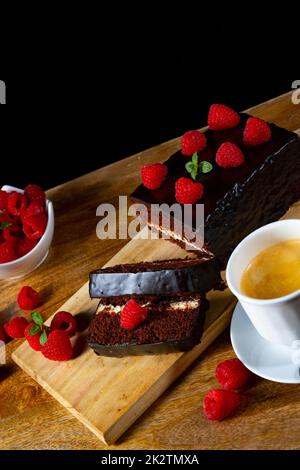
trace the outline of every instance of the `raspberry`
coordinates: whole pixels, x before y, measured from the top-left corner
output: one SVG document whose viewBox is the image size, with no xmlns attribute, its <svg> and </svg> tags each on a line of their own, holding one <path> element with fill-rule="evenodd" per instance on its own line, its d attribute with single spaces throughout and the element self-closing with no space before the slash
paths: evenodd
<svg viewBox="0 0 300 470">
<path fill-rule="evenodd" d="M 245 383 L 249 377 L 250 373 L 248 369 L 244 366 L 240 360 L 236 358 L 227 360 L 219 364 L 216 369 L 216 377 L 218 381 L 223 388 L 227 390 L 237 390 L 241 388 Z"/>
<path fill-rule="evenodd" d="M 236 111 L 229 107 L 223 104 L 212 104 L 209 110 L 208 119 L 208 125 L 211 130 L 218 131 L 233 128 L 237 126 L 240 122 L 240 116 Z"/>
<path fill-rule="evenodd" d="M 29 286 L 24 286 L 19 293 L 17 297 L 18 304 L 21 309 L 26 311 L 29 310 L 33 310 L 37 308 L 40 304 L 40 297 L 37 291 L 36 291 Z"/>
<path fill-rule="evenodd" d="M 129 330 L 133 329 L 143 322 L 147 317 L 148 313 L 148 309 L 138 304 L 135 300 L 132 299 L 127 302 L 122 311 L 120 317 L 120 324 L 122 328 Z"/>
<path fill-rule="evenodd" d="M 69 335 L 70 337 L 73 336 L 76 331 L 77 327 L 77 323 L 75 318 L 68 312 L 67 312 L 62 311 L 57 313 L 54 317 L 51 322 L 51 326 L 50 327 L 51 331 L 55 330 L 59 330 L 63 331 Z"/>
<path fill-rule="evenodd" d="M 18 317 L 12 318 L 9 323 L 5 325 L 5 330 L 8 336 L 12 338 L 23 338 L 24 336 L 24 331 L 28 324 L 27 320 L 23 317 Z"/>
<path fill-rule="evenodd" d="M 1 323 L 0 326 L 0 341 L 6 343 L 8 339 L 5 330 L 4 326 Z"/>
<path fill-rule="evenodd" d="M 3 239 L 7 241 L 13 239 L 19 238 L 22 234 L 22 232 L 20 226 L 15 223 L 11 223 L 8 227 L 3 230 Z"/>
<path fill-rule="evenodd" d="M 18 258 L 20 258 L 24 256 L 31 251 L 36 246 L 37 242 L 38 241 L 27 239 L 29 238 L 24 238 L 26 239 L 18 239 L 15 248 L 15 250 Z"/>
<path fill-rule="evenodd" d="M 34 215 L 26 217 L 26 218 L 23 225 L 23 232 L 25 233 L 26 237 L 30 239 L 31 240 L 35 240 L 40 239 L 43 235 L 46 229 L 48 220 L 46 215 Z"/>
<path fill-rule="evenodd" d="M 175 193 L 176 201 L 181 204 L 192 204 L 197 202 L 203 195 L 203 186 L 201 183 L 193 182 L 191 179 L 184 177 L 177 179 L 175 186 Z"/>
<path fill-rule="evenodd" d="M 42 331 L 34 322 L 32 322 L 28 324 L 28 325 L 25 329 L 24 334 L 31 348 L 36 351 L 42 351 L 43 347 L 43 346 L 40 341 L 40 339 Z M 34 331 L 38 331 L 35 333 L 34 335 Z"/>
<path fill-rule="evenodd" d="M 0 224 L 5 223 L 12 223 L 16 222 L 16 218 L 14 217 L 5 209 L 0 214 Z"/>
<path fill-rule="evenodd" d="M 48 359 L 54 361 L 67 361 L 71 359 L 73 355 L 73 350 L 69 336 L 66 332 L 59 330 L 51 331 L 45 344 L 42 350 L 42 354 Z"/>
<path fill-rule="evenodd" d="M 9 193 L 7 201 L 7 208 L 10 213 L 14 216 L 20 216 L 22 211 L 26 208 L 27 204 L 27 200 L 25 196 L 22 194 L 14 191 L 14 192 Z"/>
<path fill-rule="evenodd" d="M 46 197 L 45 193 L 43 189 L 37 185 L 33 184 L 30 184 L 25 187 L 24 193 L 28 200 L 31 201 L 38 201 L 43 205 L 45 205 Z"/>
<path fill-rule="evenodd" d="M 9 239 L 0 244 L 0 263 L 7 263 L 13 261 L 17 259 L 17 257 L 15 249 L 15 242 L 13 239 Z"/>
<path fill-rule="evenodd" d="M 189 131 L 185 133 L 182 137 L 182 154 L 186 156 L 192 156 L 194 153 L 202 151 L 206 146 L 207 142 L 206 136 L 202 133 L 200 131 L 194 130 L 196 131 Z"/>
<path fill-rule="evenodd" d="M 244 163 L 244 156 L 242 152 L 238 146 L 230 142 L 224 142 L 219 148 L 216 154 L 216 162 L 220 167 L 225 168 L 238 167 Z"/>
<path fill-rule="evenodd" d="M 7 204 L 8 194 L 6 191 L 2 190 L 0 190 L 0 210 L 3 210 L 7 208 Z"/>
<path fill-rule="evenodd" d="M 243 141 L 246 146 L 254 146 L 262 144 L 268 142 L 271 138 L 271 128 L 266 122 L 261 119 L 255 117 L 251 117 L 247 120 L 243 136 Z"/>
<path fill-rule="evenodd" d="M 40 201 L 36 200 L 35 200 L 31 202 L 30 202 L 28 206 L 23 210 L 21 215 L 22 221 L 26 220 L 27 217 L 34 216 L 45 215 L 45 207 Z"/>
<path fill-rule="evenodd" d="M 240 404 L 240 396 L 236 392 L 229 390 L 211 389 L 204 398 L 203 407 L 204 413 L 209 420 L 214 420 L 219 421 L 225 418 L 231 414 Z"/>
<path fill-rule="evenodd" d="M 153 190 L 157 189 L 161 186 L 165 179 L 168 173 L 168 169 L 166 165 L 160 163 L 157 163 L 149 165 L 144 165 L 141 170 L 141 175 L 142 181 L 145 187 L 151 190 Z"/>
</svg>

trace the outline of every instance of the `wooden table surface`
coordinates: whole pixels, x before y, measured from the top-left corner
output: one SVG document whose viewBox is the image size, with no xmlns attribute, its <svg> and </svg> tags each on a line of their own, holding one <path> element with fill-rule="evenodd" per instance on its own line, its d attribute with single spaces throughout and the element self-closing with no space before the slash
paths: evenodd
<svg viewBox="0 0 300 470">
<path fill-rule="evenodd" d="M 123 436 L 111 449 L 300 449 L 300 386 L 280 384 L 256 378 L 247 392 L 240 410 L 231 418 L 219 423 L 208 422 L 202 415 L 202 400 L 205 393 L 217 384 L 213 374 L 217 363 L 234 355 L 230 342 L 227 330 L 205 353 Z M 179 147 L 179 138 L 168 142 L 69 182 L 49 191 L 48 196 L 54 203 L 56 219 L 55 237 L 49 257 L 43 265 L 24 280 L 18 281 L 1 282 L 0 318 L 4 319 L 17 312 L 16 296 L 22 285 L 30 285 L 42 292 L 44 303 L 40 310 L 46 319 L 65 302 L 87 279 L 89 272 L 107 262 L 127 241 L 121 240 L 99 241 L 96 236 L 96 207 L 104 202 L 116 204 L 119 196 L 128 194 L 139 184 L 139 171 L 142 164 L 164 160 Z M 11 354 L 21 342 L 15 339 L 7 347 L 8 364 L 0 369 L 0 449 L 102 449 L 106 448 L 97 438 L 52 397 L 15 365 L 11 359 Z M 293 105 L 289 93 L 251 109 L 251 113 L 291 130 L 300 129 L 300 105 Z"/>
</svg>

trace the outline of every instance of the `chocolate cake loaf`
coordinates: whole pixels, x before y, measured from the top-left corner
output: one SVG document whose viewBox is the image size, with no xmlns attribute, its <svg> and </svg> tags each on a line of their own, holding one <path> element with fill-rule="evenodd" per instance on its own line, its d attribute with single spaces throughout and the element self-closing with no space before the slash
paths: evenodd
<svg viewBox="0 0 300 470">
<path fill-rule="evenodd" d="M 136 328 L 131 330 L 123 329 L 120 324 L 120 314 L 126 302 L 122 297 L 107 298 L 101 299 L 96 313 L 89 328 L 88 345 L 99 355 L 114 357 L 122 357 L 132 355 L 141 355 L 158 354 L 190 350 L 199 343 L 202 335 L 205 317 L 205 313 L 208 308 L 208 303 L 204 296 L 197 294 L 190 295 L 181 294 L 170 297 L 139 297 L 139 303 L 148 309 L 149 313 L 146 320 Z"/>
<path fill-rule="evenodd" d="M 243 142 L 243 134 L 248 115 L 240 114 L 240 122 L 235 128 L 219 131 L 208 130 L 205 134 L 207 141 L 207 147 L 199 153 L 200 159 L 212 163 L 213 169 L 209 173 L 201 175 L 201 179 L 204 189 L 203 197 L 197 202 L 204 205 L 205 218 L 204 225 L 204 237 L 205 242 L 200 254 L 207 252 L 214 254 L 221 262 L 225 266 L 229 256 L 238 243 L 249 233 L 263 225 L 279 219 L 300 196 L 300 139 L 296 134 L 273 124 L 269 124 L 271 131 L 271 139 L 266 143 L 255 146 L 246 146 Z M 175 182 L 181 177 L 189 177 L 185 165 L 191 158 L 184 156 L 180 150 L 169 158 L 165 163 L 168 168 L 168 175 L 160 188 L 151 190 L 141 184 L 131 195 L 132 201 L 146 204 L 150 216 L 151 204 L 160 204 L 165 203 L 169 205 L 176 203 L 175 192 Z M 237 167 L 223 168 L 216 164 L 215 159 L 217 150 L 223 142 L 230 142 L 236 144 L 241 150 L 245 158 L 244 163 Z M 170 233 L 175 242 L 183 246 L 189 242 L 181 234 L 174 232 L 174 224 Z M 193 209 L 193 229 L 197 229 L 195 218 L 195 203 Z M 167 231 L 166 227 L 162 225 L 155 227 L 162 233 Z"/>
<path fill-rule="evenodd" d="M 220 268 L 216 259 L 207 254 L 200 259 L 181 259 L 138 263 L 134 264 L 126 264 L 97 270 L 90 274 L 90 297 L 94 298 L 118 296 L 149 295 L 170 295 L 182 292 L 191 293 L 204 293 L 214 288 L 222 288 L 222 280 L 220 276 Z"/>
</svg>

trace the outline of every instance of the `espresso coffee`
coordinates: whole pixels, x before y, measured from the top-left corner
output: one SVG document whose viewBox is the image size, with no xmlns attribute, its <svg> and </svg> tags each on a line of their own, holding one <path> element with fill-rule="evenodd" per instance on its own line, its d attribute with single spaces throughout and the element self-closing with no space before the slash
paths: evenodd
<svg viewBox="0 0 300 470">
<path fill-rule="evenodd" d="M 242 275 L 240 288 L 242 293 L 250 297 L 258 299 L 269 299 L 281 297 L 300 289 L 300 238 L 298 239 L 289 239 L 273 245 L 262 251 L 252 259 Z"/>
</svg>

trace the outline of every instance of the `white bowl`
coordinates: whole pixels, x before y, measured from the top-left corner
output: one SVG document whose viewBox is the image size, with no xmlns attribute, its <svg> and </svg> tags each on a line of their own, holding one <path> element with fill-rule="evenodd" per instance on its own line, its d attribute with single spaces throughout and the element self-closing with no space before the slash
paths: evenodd
<svg viewBox="0 0 300 470">
<path fill-rule="evenodd" d="M 42 264 L 48 255 L 49 249 L 52 242 L 54 231 L 54 211 L 52 202 L 47 199 L 46 205 L 48 216 L 48 223 L 44 234 L 36 246 L 28 253 L 24 256 L 16 260 L 6 263 L 0 264 L 0 279 L 11 279 L 23 277 L 30 273 Z M 8 192 L 16 191 L 23 194 L 24 191 L 14 187 L 5 185 L 1 189 Z"/>
</svg>

